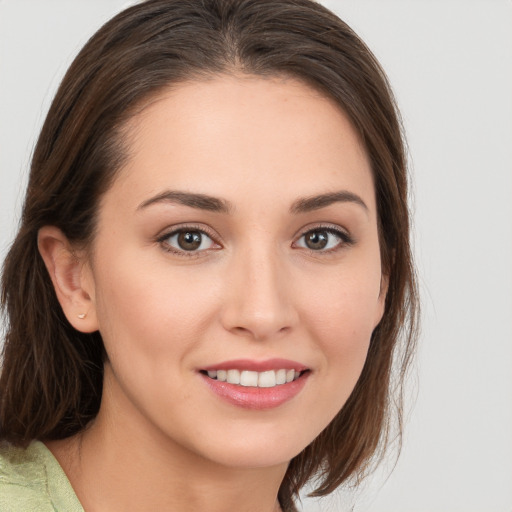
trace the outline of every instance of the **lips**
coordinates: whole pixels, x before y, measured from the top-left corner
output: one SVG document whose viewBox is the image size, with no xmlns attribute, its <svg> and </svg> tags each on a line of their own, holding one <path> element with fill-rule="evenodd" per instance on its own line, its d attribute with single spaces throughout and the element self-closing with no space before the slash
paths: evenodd
<svg viewBox="0 0 512 512">
<path fill-rule="evenodd" d="M 210 389 L 219 397 L 236 406 L 251 409 L 264 409 L 276 407 L 290 400 L 298 394 L 304 386 L 311 372 L 307 367 L 294 361 L 279 359 L 274 359 L 265 361 L 237 360 L 224 362 L 201 369 L 200 373 Z"/>
</svg>

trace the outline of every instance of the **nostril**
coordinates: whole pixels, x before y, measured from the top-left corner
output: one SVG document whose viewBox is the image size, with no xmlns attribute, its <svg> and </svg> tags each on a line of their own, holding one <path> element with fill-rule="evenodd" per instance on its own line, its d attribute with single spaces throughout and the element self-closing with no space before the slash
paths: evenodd
<svg viewBox="0 0 512 512">
<path fill-rule="evenodd" d="M 243 336 L 253 338 L 254 340 L 261 341 L 272 338 L 278 336 L 280 337 L 287 334 L 291 329 L 291 327 L 287 326 L 275 329 L 271 325 L 265 326 L 261 324 L 254 327 L 244 327 L 238 326 L 230 329 L 231 332 L 239 336 Z"/>
<path fill-rule="evenodd" d="M 231 330 L 237 334 L 244 335 L 251 335 L 251 330 L 247 328 L 238 326 L 235 327 L 231 329 Z"/>
</svg>

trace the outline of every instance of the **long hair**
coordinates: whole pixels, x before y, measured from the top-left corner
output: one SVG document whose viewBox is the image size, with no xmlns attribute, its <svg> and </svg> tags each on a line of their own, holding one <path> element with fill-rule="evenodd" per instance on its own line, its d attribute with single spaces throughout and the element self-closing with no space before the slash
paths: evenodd
<svg viewBox="0 0 512 512">
<path fill-rule="evenodd" d="M 346 24 L 326 8 L 309 0 L 149 0 L 122 11 L 91 38 L 68 69 L 50 108 L 34 152 L 20 229 L 5 260 L 2 276 L 1 301 L 7 322 L 0 387 L 0 437 L 23 447 L 33 439 L 61 439 L 81 431 L 98 412 L 102 393 L 104 349 L 100 333 L 84 334 L 73 329 L 64 316 L 37 247 L 37 232 L 43 225 L 55 225 L 73 242 L 87 247 L 94 237 L 99 200 L 109 187 L 126 158 L 128 141 L 123 137 L 123 128 L 139 108 L 164 88 L 217 75 L 239 73 L 258 76 L 286 76 L 301 80 L 337 102 L 356 130 L 370 160 L 375 185 L 382 267 L 389 280 L 384 316 L 373 333 L 367 359 L 358 382 L 344 407 L 313 443 L 291 461 L 278 495 L 284 510 L 294 510 L 294 500 L 302 486 L 314 476 L 319 480 L 314 495 L 327 495 L 344 482 L 361 477 L 388 443 L 392 418 L 401 418 L 403 380 L 414 348 L 417 322 L 418 300 L 410 243 L 406 157 L 400 119 L 387 78 L 369 49 Z"/>
</svg>

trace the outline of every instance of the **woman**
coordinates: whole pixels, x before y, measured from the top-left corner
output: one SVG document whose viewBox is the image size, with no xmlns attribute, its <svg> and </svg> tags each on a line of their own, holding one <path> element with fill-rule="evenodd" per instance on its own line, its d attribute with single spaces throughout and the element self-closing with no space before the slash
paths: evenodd
<svg viewBox="0 0 512 512">
<path fill-rule="evenodd" d="M 391 419 L 399 417 L 389 406 L 396 379 L 403 378 L 413 347 L 417 296 L 409 244 L 406 168 L 400 126 L 389 86 L 373 55 L 340 19 L 310 0 L 254 1 L 231 0 L 148 0 L 117 15 L 88 42 L 69 69 L 49 111 L 34 154 L 21 227 L 4 265 L 2 297 L 8 320 L 0 388 L 1 510 L 40 509 L 94 512 L 123 510 L 292 511 L 300 488 L 315 476 L 319 497 L 363 476 L 386 447 Z"/>
</svg>

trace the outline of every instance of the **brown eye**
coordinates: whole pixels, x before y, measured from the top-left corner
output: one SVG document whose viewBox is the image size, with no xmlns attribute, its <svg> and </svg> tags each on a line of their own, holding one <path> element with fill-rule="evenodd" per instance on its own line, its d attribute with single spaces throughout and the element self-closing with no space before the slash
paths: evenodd
<svg viewBox="0 0 512 512">
<path fill-rule="evenodd" d="M 319 250 L 323 249 L 327 246 L 329 239 L 329 233 L 325 231 L 314 231 L 308 233 L 304 236 L 305 244 L 309 249 L 315 250 Z"/>
<path fill-rule="evenodd" d="M 331 229 L 320 228 L 308 231 L 299 238 L 295 245 L 307 249 L 314 251 L 325 251 L 334 250 L 344 245 L 349 245 L 353 243 L 350 237 L 343 232 L 333 228 Z"/>
<path fill-rule="evenodd" d="M 160 242 L 177 252 L 198 252 L 213 248 L 215 244 L 211 237 L 202 231 L 200 230 L 182 229 L 174 232 L 161 238 Z"/>
<path fill-rule="evenodd" d="M 177 237 L 177 242 L 179 247 L 184 250 L 189 251 L 193 251 L 197 249 L 201 246 L 202 238 L 202 234 L 199 232 L 184 231 L 179 233 Z"/>
</svg>

